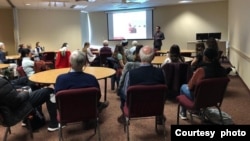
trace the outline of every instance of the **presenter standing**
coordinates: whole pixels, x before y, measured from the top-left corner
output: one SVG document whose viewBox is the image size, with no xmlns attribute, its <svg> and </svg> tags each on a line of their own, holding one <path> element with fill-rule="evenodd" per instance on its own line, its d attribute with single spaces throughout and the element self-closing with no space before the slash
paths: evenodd
<svg viewBox="0 0 250 141">
<path fill-rule="evenodd" d="M 160 26 L 156 26 L 156 32 L 154 34 L 154 48 L 157 50 L 161 50 L 162 42 L 162 40 L 166 39 L 165 38 L 164 33 L 160 31 L 161 26 L 160 28 Z"/>
</svg>

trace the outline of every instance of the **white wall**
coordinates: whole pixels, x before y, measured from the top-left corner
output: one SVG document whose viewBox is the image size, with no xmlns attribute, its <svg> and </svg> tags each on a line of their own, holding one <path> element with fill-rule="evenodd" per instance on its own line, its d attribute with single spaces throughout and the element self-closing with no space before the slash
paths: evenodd
<svg viewBox="0 0 250 141">
<path fill-rule="evenodd" d="M 176 5 L 170 6 L 166 6 L 154 8 L 154 26 L 159 25 L 165 34 L 166 38 L 163 42 L 163 49 L 169 49 L 172 44 L 178 44 L 181 48 L 186 49 L 188 41 L 195 41 L 195 34 L 198 32 L 222 32 L 222 40 L 227 41 L 228 32 L 228 3 L 225 1 L 223 2 L 204 3 L 194 4 Z M 104 39 L 107 39 L 107 17 L 105 12 L 94 12 L 89 14 L 90 16 L 90 20 L 92 28 L 92 44 L 101 44 Z M 154 40 L 139 40 L 139 43 L 146 45 L 152 45 Z M 113 46 L 118 42 L 110 42 L 111 46 Z"/>
<path fill-rule="evenodd" d="M 66 11 L 48 10 L 19 10 L 18 14 L 20 34 L 20 43 L 31 43 L 34 45 L 36 41 L 40 41 L 46 48 L 48 50 L 57 50 L 63 42 L 68 42 L 73 49 L 81 48 L 83 42 L 90 41 L 92 45 L 101 46 L 103 40 L 107 39 L 107 17 L 105 12 L 97 12 L 89 13 L 90 25 L 91 29 L 87 30 L 87 17 L 86 13 L 81 14 L 79 11 L 72 11 L 64 10 Z M 181 48 L 186 49 L 188 41 L 195 41 L 195 33 L 200 32 L 222 32 L 222 40 L 227 40 L 227 20 L 228 2 L 213 2 L 211 3 L 188 4 L 182 5 L 166 6 L 154 8 L 154 25 L 160 25 L 167 38 L 163 41 L 163 48 L 168 49 L 173 44 L 178 44 Z M 152 45 L 153 40 L 139 40 L 139 43 L 146 45 Z M 110 41 L 110 46 L 112 47 L 119 42 L 117 41 Z M 89 31 L 91 36 L 88 38 Z"/>
<path fill-rule="evenodd" d="M 46 50 L 52 50 L 50 51 L 58 50 L 64 42 L 68 42 L 70 47 L 70 50 L 80 49 L 82 47 L 81 36 L 81 31 L 80 12 L 78 11 L 72 11 L 66 10 L 68 11 L 58 10 L 19 10 L 18 12 L 20 40 L 20 43 L 24 43 L 26 44 L 31 43 L 34 48 L 35 44 L 38 40 L 42 46 L 45 46 Z"/>
<path fill-rule="evenodd" d="M 250 22 L 250 18 L 248 14 L 246 13 L 249 13 L 249 9 L 250 1 L 248 0 L 243 0 L 237 1 L 233 0 L 229 0 L 229 8 L 228 16 L 229 14 L 228 27 L 229 34 L 228 39 L 229 39 L 230 55 L 230 59 L 231 63 L 235 66 L 240 76 L 249 89 L 250 87 L 250 74 L 249 76 L 250 68 L 250 27 L 249 29 Z"/>
</svg>

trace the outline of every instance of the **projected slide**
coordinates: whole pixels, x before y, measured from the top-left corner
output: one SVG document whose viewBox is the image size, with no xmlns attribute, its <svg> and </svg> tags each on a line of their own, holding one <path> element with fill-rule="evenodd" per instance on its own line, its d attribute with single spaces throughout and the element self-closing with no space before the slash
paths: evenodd
<svg viewBox="0 0 250 141">
<path fill-rule="evenodd" d="M 129 11 L 120 12 L 122 11 L 110 13 L 108 15 L 108 19 L 109 35 L 108 35 L 110 40 L 129 39 L 151 39 L 152 37 L 152 11 L 148 12 L 148 10 L 142 10 L 138 11 Z"/>
</svg>

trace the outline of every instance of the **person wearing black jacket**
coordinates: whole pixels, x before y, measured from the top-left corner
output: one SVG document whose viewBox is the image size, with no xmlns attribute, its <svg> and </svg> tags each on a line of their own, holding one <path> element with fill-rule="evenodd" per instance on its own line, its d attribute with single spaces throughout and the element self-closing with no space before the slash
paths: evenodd
<svg viewBox="0 0 250 141">
<path fill-rule="evenodd" d="M 18 92 L 12 85 L 12 84 L 8 82 L 9 81 L 1 77 L 0 78 L 0 112 L 2 116 L 2 118 L 0 118 L 0 123 L 5 126 L 12 126 L 23 120 L 33 109 L 41 105 L 46 102 L 47 109 L 50 117 L 50 121 L 48 126 L 48 130 L 50 131 L 54 131 L 58 129 L 58 123 L 56 117 L 56 104 L 50 101 L 50 96 L 54 91 L 54 89 L 50 88 L 44 88 L 36 90 L 31 92 L 25 91 Z M 49 129 L 53 129 L 54 130 L 49 130 Z"/>
</svg>

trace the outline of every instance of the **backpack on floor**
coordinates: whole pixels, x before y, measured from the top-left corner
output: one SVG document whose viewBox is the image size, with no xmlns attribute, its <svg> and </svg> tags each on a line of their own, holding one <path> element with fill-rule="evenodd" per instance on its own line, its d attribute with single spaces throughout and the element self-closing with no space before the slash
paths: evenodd
<svg viewBox="0 0 250 141">
<path fill-rule="evenodd" d="M 221 111 L 223 120 L 223 124 L 221 121 L 219 111 L 217 108 L 207 108 L 204 113 L 206 118 L 208 118 L 206 119 L 212 123 L 212 124 L 216 124 L 220 125 L 224 124 L 225 125 L 233 125 L 234 123 L 230 115 L 225 112 Z"/>
</svg>

